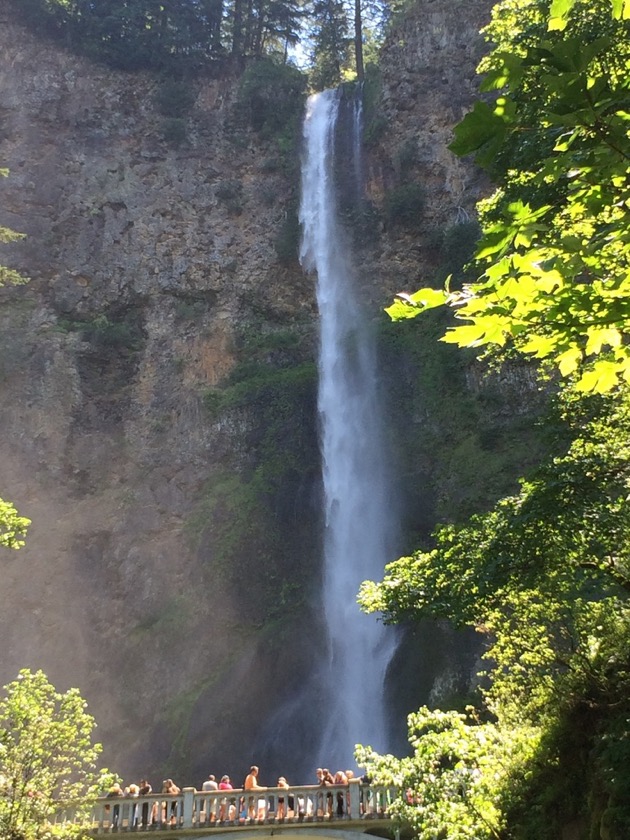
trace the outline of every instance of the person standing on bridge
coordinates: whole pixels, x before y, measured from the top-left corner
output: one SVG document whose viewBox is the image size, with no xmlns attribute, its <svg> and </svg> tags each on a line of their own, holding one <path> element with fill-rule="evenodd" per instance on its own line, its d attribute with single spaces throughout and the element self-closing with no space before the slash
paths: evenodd
<svg viewBox="0 0 630 840">
<path fill-rule="evenodd" d="M 219 821 L 225 821 L 229 816 L 230 820 L 233 817 L 229 814 L 228 807 L 228 798 L 222 798 L 220 803 L 219 814 Z M 234 790 L 228 775 L 223 775 L 218 787 L 219 790 Z M 230 806 L 231 809 L 234 806 Z"/>
<path fill-rule="evenodd" d="M 149 823 L 149 802 L 143 802 L 141 808 L 141 824 L 143 828 L 146 828 Z M 139 796 L 143 797 L 152 794 L 152 787 L 146 779 L 141 779 L 139 785 Z M 157 806 L 154 802 L 152 806 L 151 821 L 152 825 L 156 822 L 157 814 Z"/>
<path fill-rule="evenodd" d="M 287 806 L 285 796 L 278 796 L 277 803 L 276 819 L 283 820 L 287 815 Z M 277 787 L 286 790 L 290 789 L 285 777 L 282 776 L 278 778 Z M 293 811 L 294 807 L 294 797 L 288 797 L 289 803 L 289 810 Z"/>
<path fill-rule="evenodd" d="M 138 806 L 135 802 L 130 809 L 130 814 L 129 825 L 136 829 L 138 825 Z M 124 791 L 126 797 L 139 798 L 139 786 L 132 782 Z"/>
<path fill-rule="evenodd" d="M 170 824 L 176 826 L 178 814 L 178 804 L 177 800 L 170 800 L 170 809 L 168 808 L 168 801 L 163 802 L 163 823 L 168 822 L 168 815 L 170 810 Z M 174 783 L 172 779 L 163 780 L 162 793 L 172 796 L 178 796 L 181 792 L 179 787 Z"/>
<path fill-rule="evenodd" d="M 337 791 L 336 796 L 336 816 L 339 817 L 343 816 L 345 812 L 346 794 L 341 791 Z M 348 781 L 346 773 L 342 770 L 339 770 L 335 773 L 334 780 L 335 785 L 347 785 Z"/>
<path fill-rule="evenodd" d="M 332 817 L 333 805 L 333 798 L 332 793 L 326 793 L 326 800 L 325 811 L 324 808 L 324 798 L 322 794 L 318 795 L 317 816 L 325 816 Z M 316 773 L 319 786 L 326 787 L 334 785 L 334 779 L 328 768 L 317 768 Z"/>
<path fill-rule="evenodd" d="M 256 817 L 259 820 L 265 819 L 266 803 L 264 798 L 258 799 L 257 806 L 254 803 L 255 796 L 249 796 L 247 799 L 247 812 L 249 819 Z M 258 782 L 259 767 L 252 764 L 249 774 L 246 776 L 243 787 L 244 791 L 263 791 L 267 789 L 259 785 Z"/>
<path fill-rule="evenodd" d="M 202 792 L 214 792 L 218 790 L 218 784 L 214 775 L 210 774 L 207 779 L 202 783 Z M 206 803 L 208 808 L 208 818 L 210 821 L 214 821 L 216 817 L 216 798 L 212 800 L 212 804 Z"/>
<path fill-rule="evenodd" d="M 118 829 L 119 825 L 120 810 L 120 806 L 117 804 L 112 806 L 112 813 L 111 828 Z M 110 789 L 106 796 L 109 798 L 116 798 L 124 796 L 123 790 L 120 784 L 115 783 Z M 110 806 L 106 806 L 106 810 L 108 810 Z"/>
</svg>

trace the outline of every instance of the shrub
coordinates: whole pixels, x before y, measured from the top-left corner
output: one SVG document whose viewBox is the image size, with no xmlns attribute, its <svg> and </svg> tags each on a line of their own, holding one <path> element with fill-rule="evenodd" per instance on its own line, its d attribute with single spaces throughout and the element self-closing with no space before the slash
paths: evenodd
<svg viewBox="0 0 630 840">
<path fill-rule="evenodd" d="M 439 278 L 443 279 L 450 274 L 454 275 L 452 288 L 456 288 L 459 282 L 473 279 L 475 272 L 467 267 L 475 252 L 476 246 L 481 234 L 480 226 L 476 220 L 467 220 L 450 226 L 444 231 L 441 244 L 441 260 L 438 272 Z"/>
<path fill-rule="evenodd" d="M 220 200 L 227 201 L 238 199 L 242 193 L 242 183 L 235 179 L 227 179 L 219 182 L 215 190 L 216 197 Z"/>
<path fill-rule="evenodd" d="M 191 88 L 188 82 L 176 80 L 165 80 L 155 93 L 154 100 L 156 106 L 160 114 L 165 117 L 176 118 L 180 118 L 189 113 L 193 106 L 196 99 L 196 94 Z"/>
<path fill-rule="evenodd" d="M 162 136 L 163 140 L 176 149 L 187 137 L 185 120 L 181 118 L 165 118 L 162 123 Z"/>
<path fill-rule="evenodd" d="M 291 265 L 298 261 L 301 232 L 296 206 L 292 205 L 288 209 L 283 221 L 280 226 L 274 245 L 277 257 L 279 262 L 284 265 Z"/>
<path fill-rule="evenodd" d="M 293 66 L 286 64 L 278 64 L 269 59 L 263 59 L 249 65 L 243 75 L 238 100 L 238 110 L 253 129 L 268 137 L 277 136 L 287 129 L 293 134 L 301 120 L 304 104 L 306 85 L 306 76 Z"/>
<path fill-rule="evenodd" d="M 395 188 L 386 196 L 385 207 L 387 219 L 390 225 L 396 225 L 411 229 L 417 225 L 426 203 L 425 192 L 421 185 L 412 182 Z"/>
<path fill-rule="evenodd" d="M 351 234 L 355 245 L 360 246 L 377 245 L 380 234 L 381 215 L 375 205 L 369 201 L 365 200 L 358 204 L 343 211 L 342 215 L 344 222 Z"/>
<path fill-rule="evenodd" d="M 105 315 L 100 315 L 81 327 L 82 338 L 94 346 L 102 349 L 109 348 L 126 349 L 134 352 L 139 349 L 142 339 L 141 331 L 136 325 L 122 321 L 112 321 Z"/>
<path fill-rule="evenodd" d="M 243 209 L 242 187 L 242 183 L 235 179 L 230 179 L 219 182 L 215 190 L 216 197 L 224 204 L 230 215 L 240 215 Z"/>
<path fill-rule="evenodd" d="M 399 178 L 404 179 L 417 163 L 418 157 L 418 147 L 416 137 L 408 137 L 401 145 L 397 151 L 395 157 L 395 167 Z"/>
<path fill-rule="evenodd" d="M 382 93 L 382 86 L 380 70 L 375 63 L 367 63 L 365 70 L 365 79 L 363 85 L 364 142 L 366 146 L 376 145 L 388 129 L 388 122 L 385 116 L 378 111 Z"/>
</svg>

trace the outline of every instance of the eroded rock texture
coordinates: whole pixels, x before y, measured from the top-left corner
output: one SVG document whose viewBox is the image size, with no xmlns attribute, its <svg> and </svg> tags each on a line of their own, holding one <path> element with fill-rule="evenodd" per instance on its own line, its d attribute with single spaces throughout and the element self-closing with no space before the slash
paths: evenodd
<svg viewBox="0 0 630 840">
<path fill-rule="evenodd" d="M 0 13 L 0 162 L 12 172 L 0 186 L 0 222 L 28 235 L 25 241 L 3 249 L 3 259 L 32 278 L 23 288 L 2 290 L 0 305 L 0 492 L 33 520 L 26 549 L 1 555 L 0 678 L 5 683 L 22 667 L 42 668 L 58 687 L 79 686 L 97 720 L 108 764 L 125 775 L 165 773 L 198 784 L 208 769 L 241 777 L 252 757 L 260 724 L 301 679 L 317 646 L 317 581 L 319 549 L 319 477 L 313 360 L 317 341 L 313 283 L 297 265 L 279 261 L 275 242 L 296 200 L 296 171 L 278 164 L 274 140 L 263 141 L 236 118 L 237 78 L 198 80 L 183 142 L 176 147 L 164 139 L 165 121 L 154 105 L 159 81 L 94 65 L 26 33 L 3 8 Z M 489 2 L 426 1 L 394 28 L 384 51 L 378 122 L 366 152 L 367 192 L 374 214 L 359 257 L 367 296 L 378 314 L 392 292 L 415 284 L 436 256 L 431 232 L 454 224 L 470 213 L 483 185 L 476 171 L 447 152 L 452 130 L 475 94 L 474 68 L 483 48 L 477 32 L 489 15 Z M 426 190 L 425 221 L 414 229 L 402 228 L 386 217 L 387 194 L 412 179 Z M 237 390 L 244 349 L 260 368 L 241 374 L 249 389 Z M 231 400 L 216 402 L 231 373 Z"/>
</svg>

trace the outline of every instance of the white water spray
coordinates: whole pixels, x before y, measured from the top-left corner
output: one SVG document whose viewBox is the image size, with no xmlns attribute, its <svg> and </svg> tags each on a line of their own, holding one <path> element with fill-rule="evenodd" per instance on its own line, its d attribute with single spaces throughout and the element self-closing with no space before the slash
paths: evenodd
<svg viewBox="0 0 630 840">
<path fill-rule="evenodd" d="M 327 633 L 327 661 L 321 673 L 326 696 L 317 762 L 334 770 L 350 766 L 356 743 L 369 744 L 381 752 L 387 748 L 384 690 L 385 673 L 395 647 L 393 631 L 360 612 L 356 599 L 360 583 L 367 578 L 380 579 L 385 563 L 394 558 L 394 518 L 383 435 L 374 346 L 354 278 L 349 248 L 338 221 L 334 180 L 334 138 L 339 102 L 338 91 L 326 91 L 309 98 L 304 131 L 306 149 L 303 167 L 300 219 L 303 229 L 301 260 L 305 269 L 317 274 L 317 295 L 320 317 L 319 388 L 318 405 L 320 421 L 325 509 L 323 600 Z"/>
</svg>

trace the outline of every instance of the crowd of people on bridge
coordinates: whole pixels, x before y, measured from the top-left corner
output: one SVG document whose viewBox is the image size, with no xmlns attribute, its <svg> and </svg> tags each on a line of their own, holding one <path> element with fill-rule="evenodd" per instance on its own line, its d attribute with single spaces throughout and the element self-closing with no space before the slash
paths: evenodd
<svg viewBox="0 0 630 840">
<path fill-rule="evenodd" d="M 244 795 L 216 797 L 201 805 L 202 809 L 198 815 L 198 822 L 215 824 L 264 820 L 274 817 L 276 821 L 294 817 L 342 817 L 349 812 L 349 792 L 339 790 L 319 793 L 314 804 L 312 799 L 290 793 L 291 787 L 284 776 L 280 776 L 274 789 L 278 789 L 272 802 L 260 794 L 270 788 L 259 784 L 259 766 L 252 765 L 244 780 L 242 788 L 234 788 L 229 775 L 224 774 L 217 783 L 216 775 L 211 774 L 203 781 L 200 792 L 209 794 L 231 791 Z M 175 825 L 177 818 L 177 801 L 161 801 L 157 798 L 153 801 L 146 801 L 132 808 L 132 823 L 144 827 L 171 822 Z M 159 790 L 155 791 L 147 780 L 143 779 L 124 788 L 119 784 L 113 784 L 106 796 L 111 799 L 144 797 L 154 793 L 175 796 L 181 793 L 181 788 L 170 778 L 163 781 Z M 334 775 L 326 768 L 317 768 L 315 775 L 317 787 L 347 786 L 354 777 L 353 770 L 338 770 Z M 112 811 L 111 823 L 116 828 L 120 818 L 120 805 L 112 803 L 105 806 Z M 365 775 L 358 780 L 368 786 L 371 780 Z M 275 812 L 270 810 L 275 804 Z"/>
</svg>

